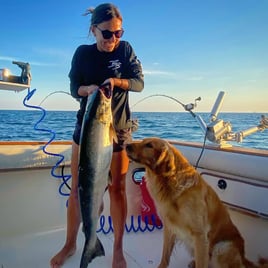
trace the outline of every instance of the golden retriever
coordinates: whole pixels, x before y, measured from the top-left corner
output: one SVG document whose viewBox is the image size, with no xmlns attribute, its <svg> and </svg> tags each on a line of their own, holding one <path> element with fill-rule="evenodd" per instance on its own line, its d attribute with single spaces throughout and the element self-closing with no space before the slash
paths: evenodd
<svg viewBox="0 0 268 268">
<path fill-rule="evenodd" d="M 194 260 L 189 266 L 197 268 L 205 268 L 209 267 L 218 268 L 231 268 L 268 267 L 268 260 L 261 259 L 258 267 L 245 257 L 244 241 L 238 230 L 232 221 L 226 208 L 212 188 L 208 185 L 197 171 L 177 149 L 166 141 L 158 138 L 145 138 L 144 140 L 130 143 L 125 148 L 130 159 L 145 166 L 146 170 L 146 181 L 149 192 L 155 201 L 157 209 L 163 222 L 163 248 L 161 261 L 158 267 L 161 268 L 168 267 L 171 254 L 177 238 L 184 242 Z"/>
</svg>

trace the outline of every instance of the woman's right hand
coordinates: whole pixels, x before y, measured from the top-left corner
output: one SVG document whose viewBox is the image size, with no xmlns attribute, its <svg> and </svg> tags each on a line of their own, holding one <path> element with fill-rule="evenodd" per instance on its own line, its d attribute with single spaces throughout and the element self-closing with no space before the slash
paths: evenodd
<svg viewBox="0 0 268 268">
<path fill-rule="evenodd" d="M 80 86 L 78 90 L 78 94 L 81 96 L 85 97 L 91 95 L 94 91 L 98 89 L 98 86 L 93 84 L 94 85 L 84 86 Z"/>
</svg>

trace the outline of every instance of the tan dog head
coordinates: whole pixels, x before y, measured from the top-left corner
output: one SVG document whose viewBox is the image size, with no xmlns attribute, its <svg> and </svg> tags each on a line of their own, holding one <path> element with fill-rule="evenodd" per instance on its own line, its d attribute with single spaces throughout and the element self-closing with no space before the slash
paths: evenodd
<svg viewBox="0 0 268 268">
<path fill-rule="evenodd" d="M 141 141 L 129 143 L 126 147 L 127 154 L 130 159 L 136 162 L 144 165 L 148 168 L 156 173 L 162 174 L 168 173 L 170 176 L 176 169 L 175 156 L 172 149 L 171 145 L 166 141 L 162 139 L 156 138 L 146 138 Z"/>
</svg>

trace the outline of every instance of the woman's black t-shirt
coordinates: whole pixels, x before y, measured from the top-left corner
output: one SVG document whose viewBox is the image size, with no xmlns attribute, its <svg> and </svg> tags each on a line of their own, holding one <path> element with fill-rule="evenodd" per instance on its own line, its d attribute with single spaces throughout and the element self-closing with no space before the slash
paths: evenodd
<svg viewBox="0 0 268 268">
<path fill-rule="evenodd" d="M 144 84 L 144 76 L 143 78 L 141 63 L 137 58 L 130 44 L 125 41 L 120 41 L 119 46 L 112 52 L 100 52 L 97 48 L 97 44 L 89 45 L 82 45 L 78 47 L 74 54 L 72 61 L 71 69 L 69 73 L 71 95 L 75 98 L 80 100 L 80 109 L 77 114 L 78 123 L 82 124 L 83 117 L 87 100 L 87 97 L 82 97 L 78 95 L 78 90 L 80 86 L 93 85 L 91 84 L 101 85 L 107 78 L 114 78 L 129 79 L 129 90 L 124 90 L 115 86 L 113 91 L 112 106 L 114 125 L 117 130 L 123 129 L 131 127 L 129 124 L 131 115 L 130 114 L 129 101 L 128 97 L 129 91 L 134 91 L 138 92 L 142 91 Z"/>
</svg>

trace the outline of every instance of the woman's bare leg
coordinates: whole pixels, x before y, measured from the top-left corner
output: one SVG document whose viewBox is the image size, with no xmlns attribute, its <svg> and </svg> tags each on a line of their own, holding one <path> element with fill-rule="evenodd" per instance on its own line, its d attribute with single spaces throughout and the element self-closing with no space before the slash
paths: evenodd
<svg viewBox="0 0 268 268">
<path fill-rule="evenodd" d="M 67 215 L 67 229 L 66 240 L 65 244 L 61 250 L 51 259 L 50 264 L 51 268 L 58 268 L 62 266 L 67 258 L 74 254 L 76 250 L 76 244 L 77 236 L 81 220 L 79 205 L 78 196 L 78 158 L 79 146 L 73 140 L 72 147 L 71 169 L 72 179 L 72 183 L 71 190 L 68 202 Z"/>
<path fill-rule="evenodd" d="M 113 153 L 112 164 L 111 163 L 112 182 L 109 187 L 110 201 L 110 211 L 113 223 L 114 233 L 113 263 L 112 266 L 114 268 L 126 268 L 126 261 L 123 254 L 123 237 L 126 219 L 127 213 L 127 207 L 126 190 L 125 192 L 126 184 L 126 175 L 128 170 L 129 160 L 125 150 L 121 150 L 123 151 Z"/>
</svg>

